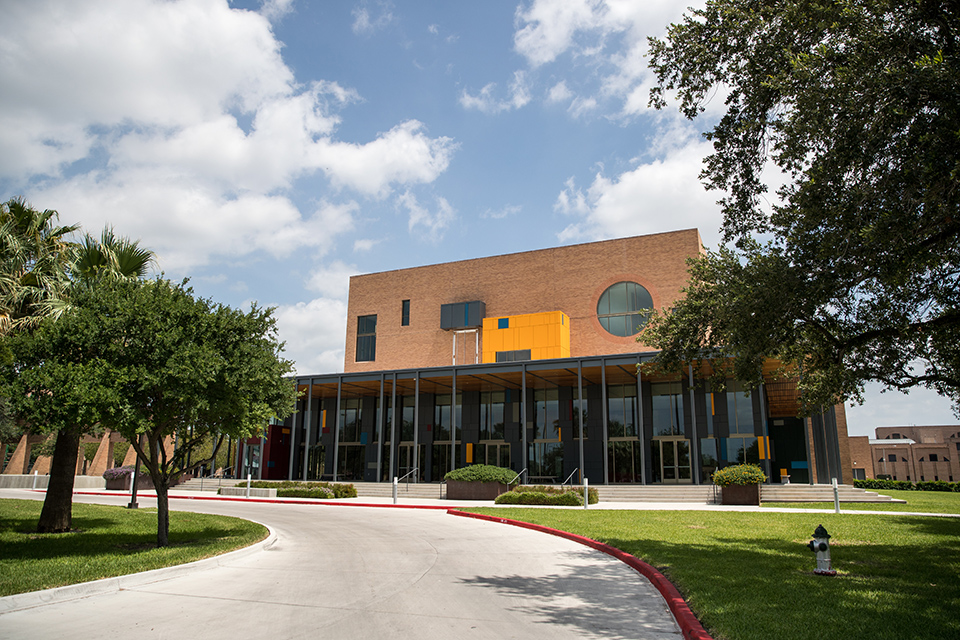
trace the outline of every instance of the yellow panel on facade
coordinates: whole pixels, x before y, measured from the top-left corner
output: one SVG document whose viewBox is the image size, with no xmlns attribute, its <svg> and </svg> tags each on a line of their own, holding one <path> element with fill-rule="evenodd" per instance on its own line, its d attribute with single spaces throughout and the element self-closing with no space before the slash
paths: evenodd
<svg viewBox="0 0 960 640">
<path fill-rule="evenodd" d="M 482 362 L 487 363 L 497 362 L 497 352 L 530 350 L 530 358 L 534 360 L 570 357 L 570 317 L 560 311 L 552 311 L 533 314 L 487 318 L 483 320 L 482 349 Z"/>
</svg>

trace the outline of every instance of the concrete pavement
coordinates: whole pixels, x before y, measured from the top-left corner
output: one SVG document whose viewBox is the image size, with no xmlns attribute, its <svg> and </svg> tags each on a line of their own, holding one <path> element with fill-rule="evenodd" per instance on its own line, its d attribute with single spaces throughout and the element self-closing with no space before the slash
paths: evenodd
<svg viewBox="0 0 960 640">
<path fill-rule="evenodd" d="M 129 637 L 231 639 L 251 637 L 291 638 L 342 637 L 444 639 L 456 637 L 493 638 L 626 638 L 679 639 L 680 631 L 659 592 L 645 578 L 616 559 L 564 539 L 529 530 L 449 515 L 442 510 L 395 509 L 174 499 L 171 508 L 245 517 L 269 525 L 277 539 L 264 550 L 221 561 L 217 566 L 88 597 L 0 614 L 0 638 L 92 637 L 106 633 Z M 126 504 L 128 496 L 76 496 L 75 501 Z M 42 493 L 2 491 L 0 496 L 42 498 Z M 149 507 L 153 501 L 144 496 L 140 503 Z"/>
</svg>

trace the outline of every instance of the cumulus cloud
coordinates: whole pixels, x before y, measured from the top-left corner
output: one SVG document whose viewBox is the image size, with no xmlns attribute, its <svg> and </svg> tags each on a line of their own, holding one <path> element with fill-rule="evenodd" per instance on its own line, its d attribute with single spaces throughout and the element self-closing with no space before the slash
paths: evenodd
<svg viewBox="0 0 960 640">
<path fill-rule="evenodd" d="M 286 343 L 285 357 L 296 362 L 296 373 L 300 375 L 343 371 L 347 305 L 345 299 L 321 297 L 312 300 L 291 305 L 281 305 L 276 308 L 275 314 L 280 339 Z"/>
<path fill-rule="evenodd" d="M 530 102 L 531 97 L 526 80 L 526 75 L 522 70 L 518 70 L 514 74 L 509 87 L 509 95 L 505 98 L 497 98 L 496 93 L 497 83 L 490 83 L 483 87 L 477 95 L 471 95 L 466 89 L 461 93 L 460 104 L 467 109 L 476 109 L 484 113 L 491 114 L 522 108 Z"/>
<path fill-rule="evenodd" d="M 307 289 L 317 292 L 326 296 L 346 300 L 349 290 L 349 280 L 351 276 L 360 273 L 356 265 L 350 265 L 338 260 L 328 265 L 321 266 L 313 270 L 308 277 L 306 285 Z"/>
<path fill-rule="evenodd" d="M 361 6 L 353 10 L 354 21 L 352 27 L 354 34 L 370 34 L 381 30 L 391 23 L 394 19 L 392 11 L 392 3 L 388 2 L 376 2 L 372 10 L 366 2 Z"/>
<path fill-rule="evenodd" d="M 709 143 L 692 140 L 667 152 L 663 157 L 639 164 L 634 168 L 611 178 L 598 173 L 589 187 L 582 189 L 570 178 L 554 204 L 555 211 L 576 219 L 557 235 L 561 241 L 595 240 L 698 227 L 706 245 L 716 247 L 719 241 L 718 224 L 720 217 L 715 194 L 704 190 L 697 177 L 697 169 L 710 148 Z"/>
<path fill-rule="evenodd" d="M 436 209 L 432 212 L 420 204 L 416 197 L 409 190 L 397 197 L 397 205 L 407 211 L 409 219 L 408 226 L 410 234 L 425 238 L 429 241 L 436 242 L 442 239 L 444 232 L 455 218 L 455 211 L 445 198 L 436 197 Z"/>
<path fill-rule="evenodd" d="M 517 205 L 508 205 L 496 210 L 488 209 L 481 213 L 480 217 L 488 219 L 503 219 L 512 216 L 517 215 L 522 212 L 522 207 Z"/>
<path fill-rule="evenodd" d="M 76 3 L 37 0 L 5 7 L 5 28 L 0 35 L 0 85 L 18 88 L 5 93 L 0 113 L 0 184 L 8 196 L 21 193 L 92 229 L 110 223 L 125 235 L 141 238 L 160 255 L 162 267 L 177 272 L 221 256 L 237 257 L 261 250 L 278 256 L 298 247 L 313 247 L 321 257 L 338 235 L 353 228 L 357 197 L 384 198 L 395 189 L 433 182 L 447 168 L 457 147 L 450 138 L 429 136 L 422 122 L 404 121 L 369 140 L 350 141 L 337 138 L 342 109 L 362 99 L 354 89 L 324 80 L 301 86 L 283 60 L 269 21 L 293 7 L 289 0 L 264 1 L 260 13 L 231 9 L 225 0 L 130 0 L 120 3 L 98 0 Z M 314 210 L 306 210 L 289 195 L 294 182 L 307 176 L 323 176 L 333 188 Z"/>
<path fill-rule="evenodd" d="M 293 11 L 294 0 L 262 0 L 260 13 L 272 22 L 276 22 L 288 14 Z"/>
<path fill-rule="evenodd" d="M 586 70 L 585 74 L 574 74 L 555 85 L 548 94 L 548 101 L 565 101 L 577 94 L 581 96 L 570 107 L 570 114 L 577 117 L 598 107 L 602 101 L 611 100 L 617 105 L 617 116 L 628 118 L 647 111 L 648 91 L 653 84 L 646 57 L 648 35 L 662 35 L 670 23 L 678 21 L 688 6 L 701 7 L 705 2 L 690 2 L 686 0 L 646 0 L 642 2 L 627 0 L 534 0 L 518 8 L 515 21 L 514 48 L 534 68 L 544 67 L 567 55 L 576 63 L 572 68 Z"/>
</svg>

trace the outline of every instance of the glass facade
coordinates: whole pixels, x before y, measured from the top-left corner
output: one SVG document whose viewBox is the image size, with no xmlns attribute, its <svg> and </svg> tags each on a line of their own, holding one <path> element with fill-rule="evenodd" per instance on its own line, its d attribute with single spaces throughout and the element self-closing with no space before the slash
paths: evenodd
<svg viewBox="0 0 960 640">
<path fill-rule="evenodd" d="M 710 474 L 719 467 L 744 461 L 770 465 L 769 455 L 778 448 L 773 436 L 764 443 L 759 398 L 730 383 L 723 392 L 712 392 L 704 380 L 695 380 L 692 387 L 677 378 L 637 376 L 638 355 L 543 362 L 466 365 L 415 371 L 340 374 L 301 380 L 297 414 L 270 428 L 290 428 L 292 437 L 289 453 L 283 460 L 292 479 L 386 482 L 418 469 L 411 481 L 439 482 L 450 469 L 477 463 L 492 464 L 524 473 L 526 484 L 558 483 L 572 477 L 576 483 L 587 477 L 594 484 L 670 484 L 709 483 Z M 803 450 L 784 459 L 804 462 Z M 585 439 L 579 438 L 582 419 Z"/>
</svg>

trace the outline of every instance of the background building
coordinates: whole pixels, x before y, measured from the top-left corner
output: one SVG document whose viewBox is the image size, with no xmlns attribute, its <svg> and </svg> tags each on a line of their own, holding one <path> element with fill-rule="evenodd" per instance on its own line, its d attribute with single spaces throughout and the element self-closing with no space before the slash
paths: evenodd
<svg viewBox="0 0 960 640">
<path fill-rule="evenodd" d="M 829 407 L 807 419 L 797 417 L 796 386 L 792 381 L 773 380 L 752 394 L 731 379 L 723 392 L 713 392 L 699 370 L 671 376 L 642 374 L 637 368 L 656 354 L 636 339 L 644 321 L 641 309 L 671 307 L 687 281 L 686 259 L 703 251 L 697 230 L 685 230 L 357 276 L 350 279 L 344 374 L 299 376 L 296 382 L 302 394 L 296 414 L 281 424 L 271 425 L 265 439 L 248 443 L 243 459 L 257 462 L 256 475 L 273 478 L 385 481 L 408 474 L 420 481 L 438 482 L 449 469 L 477 462 L 509 467 L 531 482 L 560 482 L 585 476 L 593 483 L 707 484 L 713 469 L 749 460 L 764 465 L 774 482 L 788 474 L 793 482 L 850 481 L 852 473 L 843 406 Z"/>
<path fill-rule="evenodd" d="M 850 437 L 854 478 L 873 478 L 888 477 L 896 480 L 923 481 L 945 481 L 952 482 L 960 478 L 960 425 L 944 425 L 940 426 L 920 426 L 878 427 L 875 431 L 877 438 L 859 437 Z"/>
</svg>

